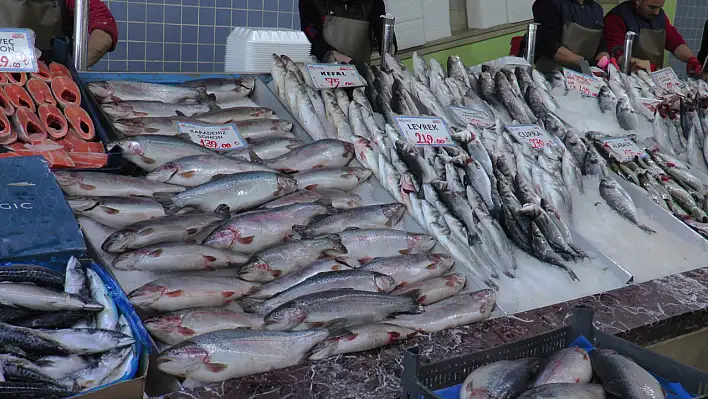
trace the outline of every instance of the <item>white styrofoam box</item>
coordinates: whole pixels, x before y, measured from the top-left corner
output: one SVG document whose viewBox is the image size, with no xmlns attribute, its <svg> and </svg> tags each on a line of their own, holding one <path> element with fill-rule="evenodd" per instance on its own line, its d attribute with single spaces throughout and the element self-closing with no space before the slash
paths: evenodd
<svg viewBox="0 0 708 399">
<path fill-rule="evenodd" d="M 507 23 L 507 3 L 502 0 L 467 0 L 466 9 L 467 7 L 467 24 L 470 29 L 484 29 Z"/>
<path fill-rule="evenodd" d="M 421 19 L 423 18 L 422 0 L 385 0 L 387 14 L 388 13 L 396 17 L 396 24 L 408 22 Z"/>
<path fill-rule="evenodd" d="M 449 0 L 422 0 L 423 6 L 423 13 L 425 40 L 427 42 L 451 36 L 450 12 L 449 7 Z"/>
<path fill-rule="evenodd" d="M 506 0 L 507 14 L 507 23 L 515 23 L 531 19 L 533 20 L 532 7 L 534 0 Z"/>
<path fill-rule="evenodd" d="M 296 62 L 310 61 L 311 44 L 302 31 L 283 29 L 260 29 L 237 27 L 231 33 L 227 39 L 225 54 L 225 71 L 256 73 L 269 73 L 269 65 L 272 54 L 287 55 Z"/>
<path fill-rule="evenodd" d="M 398 46 L 398 50 L 401 50 L 425 44 L 424 28 L 423 27 L 424 24 L 422 19 L 400 23 L 396 23 L 395 28 L 396 39 Z"/>
</svg>

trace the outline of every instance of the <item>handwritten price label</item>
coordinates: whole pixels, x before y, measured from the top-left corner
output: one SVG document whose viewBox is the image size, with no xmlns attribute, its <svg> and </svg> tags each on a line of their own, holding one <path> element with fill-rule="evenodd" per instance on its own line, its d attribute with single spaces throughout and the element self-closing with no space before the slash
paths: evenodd
<svg viewBox="0 0 708 399">
<path fill-rule="evenodd" d="M 396 117 L 397 122 L 401 130 L 410 143 L 420 146 L 456 146 L 449 133 L 447 126 L 443 120 L 438 118 L 416 117 Z"/>
<path fill-rule="evenodd" d="M 34 39 L 29 29 L 0 29 L 0 72 L 38 72 L 37 59 L 35 55 Z"/>
<path fill-rule="evenodd" d="M 673 92 L 675 89 L 684 87 L 684 83 L 680 80 L 673 69 L 669 67 L 652 73 L 651 76 L 656 85 L 665 90 L 671 92 Z"/>
<path fill-rule="evenodd" d="M 315 88 L 320 89 L 345 88 L 350 88 L 364 86 L 365 83 L 354 66 L 350 65 L 332 64 L 307 64 L 307 69 L 311 77 Z"/>
<path fill-rule="evenodd" d="M 641 149 L 628 137 L 624 137 L 620 138 L 611 138 L 603 139 L 603 146 L 615 155 L 620 162 L 624 162 L 632 160 L 636 157 L 643 158 L 647 156 L 646 152 Z"/>
<path fill-rule="evenodd" d="M 521 143 L 525 143 L 534 149 L 541 149 L 547 147 L 555 147 L 556 143 L 544 129 L 537 125 L 513 125 L 504 127 Z"/>
<path fill-rule="evenodd" d="M 583 95 L 589 97 L 598 97 L 601 86 L 600 82 L 594 77 L 576 72 L 570 69 L 564 68 L 564 74 L 566 78 L 569 89 L 575 91 L 579 92 Z"/>
<path fill-rule="evenodd" d="M 450 108 L 455 115 L 465 124 L 470 124 L 479 127 L 484 128 L 488 128 L 494 126 L 495 122 L 489 119 L 485 113 L 475 110 L 451 106 Z"/>
<path fill-rule="evenodd" d="M 238 132 L 236 126 L 232 124 L 228 125 L 213 125 L 195 124 L 183 122 L 176 122 L 176 126 L 180 134 L 187 134 L 193 142 L 214 150 L 232 150 L 244 147 L 248 145 L 246 141 Z"/>
</svg>

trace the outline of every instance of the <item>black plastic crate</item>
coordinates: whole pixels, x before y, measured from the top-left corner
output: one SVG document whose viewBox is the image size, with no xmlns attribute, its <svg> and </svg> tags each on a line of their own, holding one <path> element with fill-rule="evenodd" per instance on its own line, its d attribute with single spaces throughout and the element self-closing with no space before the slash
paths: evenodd
<svg viewBox="0 0 708 399">
<path fill-rule="evenodd" d="M 708 394 L 708 374 L 691 367 L 683 365 L 674 360 L 646 349 L 610 334 L 604 333 L 593 326 L 592 322 L 593 314 L 592 309 L 576 308 L 574 312 L 574 321 L 572 325 L 520 341 L 494 348 L 478 353 L 457 357 L 436 363 L 421 365 L 418 347 L 408 349 L 404 357 L 404 368 L 402 384 L 403 398 L 414 399 L 422 398 L 429 399 L 441 399 L 433 391 L 461 384 L 472 371 L 482 366 L 501 360 L 513 360 L 529 357 L 542 357 L 564 348 L 581 336 L 587 338 L 595 347 L 603 349 L 612 349 L 630 358 L 646 370 L 673 382 L 679 383 L 692 394 L 703 395 Z"/>
</svg>

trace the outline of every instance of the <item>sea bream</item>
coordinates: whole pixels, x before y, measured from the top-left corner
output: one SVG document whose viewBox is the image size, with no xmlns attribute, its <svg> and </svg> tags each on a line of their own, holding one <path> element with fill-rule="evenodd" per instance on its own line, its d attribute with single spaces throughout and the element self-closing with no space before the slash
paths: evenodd
<svg viewBox="0 0 708 399">
<path fill-rule="evenodd" d="M 263 328 L 263 319 L 259 316 L 230 310 L 222 308 L 194 308 L 154 316 L 144 320 L 145 327 L 152 336 L 169 345 L 176 345 L 193 337 L 215 331 L 240 328 L 259 329 Z"/>
<path fill-rule="evenodd" d="M 60 187 L 65 194 L 71 196 L 116 197 L 129 197 L 133 196 L 144 197 L 151 197 L 157 193 L 178 193 L 184 191 L 184 187 L 152 181 L 140 178 L 115 174 L 95 172 L 84 172 L 56 171 L 54 175 Z"/>
<path fill-rule="evenodd" d="M 222 277 L 190 276 L 188 277 L 166 277 L 148 283 L 134 290 L 128 294 L 128 298 L 133 306 L 143 309 L 158 312 L 166 312 L 199 307 L 219 307 L 227 304 L 243 296 L 258 291 L 258 284 L 250 283 L 234 277 Z"/>
<path fill-rule="evenodd" d="M 106 103 L 126 101 L 159 101 L 165 103 L 196 102 L 204 102 L 215 99 L 208 96 L 205 89 L 201 88 L 196 89 L 190 88 L 184 88 L 162 84 L 132 81 L 116 81 L 93 82 L 86 85 L 89 90 L 100 103 Z"/>
</svg>

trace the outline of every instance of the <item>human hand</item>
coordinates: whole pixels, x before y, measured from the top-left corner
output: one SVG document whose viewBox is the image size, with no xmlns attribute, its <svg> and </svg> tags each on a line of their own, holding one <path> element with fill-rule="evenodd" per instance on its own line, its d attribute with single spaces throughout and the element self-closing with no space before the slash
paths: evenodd
<svg viewBox="0 0 708 399">
<path fill-rule="evenodd" d="M 687 74 L 692 77 L 700 78 L 703 74 L 703 70 L 702 66 L 700 62 L 696 57 L 691 57 L 687 62 Z"/>
<path fill-rule="evenodd" d="M 651 65 L 649 61 L 636 58 L 632 58 L 631 61 L 631 68 L 634 72 L 635 71 L 640 69 L 645 71 L 651 73 Z"/>
<path fill-rule="evenodd" d="M 333 50 L 332 55 L 338 63 L 343 63 L 347 64 L 351 63 L 352 59 L 352 58 Z"/>
</svg>

